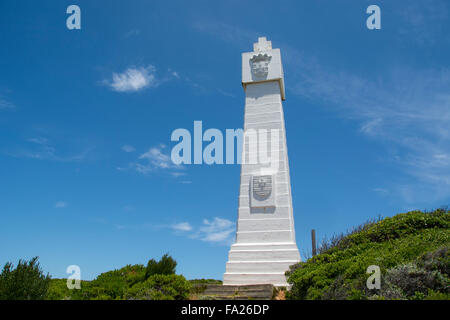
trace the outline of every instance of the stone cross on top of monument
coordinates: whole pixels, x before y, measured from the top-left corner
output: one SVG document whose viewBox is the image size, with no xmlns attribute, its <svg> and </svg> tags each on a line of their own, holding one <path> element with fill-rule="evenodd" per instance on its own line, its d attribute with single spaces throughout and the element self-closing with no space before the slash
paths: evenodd
<svg viewBox="0 0 450 320">
<path fill-rule="evenodd" d="M 254 52 L 258 52 L 270 50 L 272 49 L 272 45 L 271 41 L 267 41 L 266 37 L 259 37 L 258 40 L 258 42 L 253 44 Z"/>
<path fill-rule="evenodd" d="M 244 52 L 242 55 L 242 82 L 244 89 L 249 85 L 269 81 L 274 81 L 278 82 L 282 100 L 285 100 L 284 78 L 282 65 L 280 49 L 273 49 L 271 41 L 269 41 L 264 37 L 260 37 L 257 42 L 253 44 L 253 52 Z"/>
</svg>

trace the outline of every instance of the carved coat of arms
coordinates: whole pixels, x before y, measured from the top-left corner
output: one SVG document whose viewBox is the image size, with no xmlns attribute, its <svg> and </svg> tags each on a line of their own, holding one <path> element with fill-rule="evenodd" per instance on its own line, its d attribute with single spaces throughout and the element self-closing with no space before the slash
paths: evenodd
<svg viewBox="0 0 450 320">
<path fill-rule="evenodd" d="M 269 64 L 271 60 L 272 57 L 270 56 L 266 53 L 260 53 L 256 55 L 255 55 L 250 59 L 251 67 L 252 72 L 254 76 L 259 77 L 267 77 L 268 73 Z"/>
<path fill-rule="evenodd" d="M 252 180 L 253 185 L 252 188 L 253 192 L 253 196 L 257 199 L 264 199 L 269 197 L 272 192 L 272 175 L 264 175 L 262 176 L 253 176 L 253 182 Z"/>
</svg>

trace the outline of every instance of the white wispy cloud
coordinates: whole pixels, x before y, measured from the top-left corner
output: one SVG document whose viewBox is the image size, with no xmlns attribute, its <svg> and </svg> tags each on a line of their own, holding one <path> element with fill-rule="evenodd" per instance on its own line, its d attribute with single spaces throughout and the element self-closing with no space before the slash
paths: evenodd
<svg viewBox="0 0 450 320">
<path fill-rule="evenodd" d="M 449 11 L 448 2 L 444 0 L 422 0 L 418 1 L 409 1 L 406 3 L 401 5 L 402 9 L 399 13 L 399 25 L 398 32 L 400 41 L 405 41 L 405 38 L 420 45 L 433 45 L 443 41 L 449 42 L 448 36 L 448 13 Z"/>
<path fill-rule="evenodd" d="M 174 177 L 178 177 L 185 176 L 186 174 L 186 172 L 171 172 L 170 174 Z"/>
<path fill-rule="evenodd" d="M 186 221 L 178 222 L 170 224 L 165 224 L 145 223 L 135 224 L 111 223 L 103 219 L 96 219 L 95 222 L 111 226 L 118 230 L 123 230 L 144 231 L 152 230 L 156 231 L 161 230 L 172 230 L 174 235 L 187 238 L 193 240 L 197 240 L 217 245 L 229 245 L 234 241 L 235 229 L 235 223 L 229 220 L 218 217 L 214 217 L 211 219 L 204 219 L 201 224 L 197 224 Z"/>
<path fill-rule="evenodd" d="M 228 243 L 232 240 L 231 238 L 235 230 L 234 224 L 231 220 L 223 219 L 216 216 L 213 220 L 203 219 L 203 227 L 200 228 L 201 233 L 200 239 L 204 241 L 211 242 L 219 242 Z"/>
<path fill-rule="evenodd" d="M 26 141 L 30 142 L 40 145 L 44 145 L 48 144 L 48 139 L 43 137 L 33 137 L 35 138 L 30 138 Z"/>
<path fill-rule="evenodd" d="M 92 148 L 88 148 L 76 154 L 62 154 L 61 152 L 57 152 L 56 148 L 52 144 L 49 139 L 40 136 L 27 139 L 28 144 L 25 145 L 12 151 L 6 151 L 5 154 L 15 157 L 23 158 L 27 158 L 41 160 L 47 160 L 63 162 L 75 162 L 84 160 L 87 156 L 91 149 Z"/>
<path fill-rule="evenodd" d="M 159 81 L 156 77 L 156 67 L 150 65 L 146 67 L 131 67 L 127 69 L 121 73 L 112 73 L 112 79 L 106 80 L 103 82 L 110 86 L 111 89 L 118 92 L 135 92 L 139 91 L 148 87 L 155 87 L 159 85 Z"/>
<path fill-rule="evenodd" d="M 15 108 L 15 105 L 12 103 L 8 101 L 1 98 L 0 99 L 0 109 L 11 109 Z"/>
<path fill-rule="evenodd" d="M 59 201 L 55 203 L 55 208 L 64 208 L 68 206 L 68 203 L 64 201 Z"/>
<path fill-rule="evenodd" d="M 167 147 L 163 144 L 158 147 L 154 147 L 149 149 L 148 151 L 143 154 L 139 156 L 139 159 L 143 159 L 147 160 L 150 165 L 155 168 L 160 168 L 165 169 L 177 167 L 179 166 L 172 163 L 171 157 L 167 154 L 163 153 L 163 150 Z"/>
<path fill-rule="evenodd" d="M 63 162 L 75 162 L 84 160 L 89 153 L 90 149 L 86 149 L 80 153 L 74 154 L 66 154 L 64 155 L 60 154 L 47 138 L 41 137 L 35 137 L 27 140 L 32 146 L 24 148 L 18 150 L 13 152 L 8 152 L 8 154 L 15 157 L 19 157 L 35 159 L 40 160 L 49 160 Z"/>
<path fill-rule="evenodd" d="M 129 38 L 135 36 L 137 36 L 142 32 L 138 29 L 132 29 L 125 33 L 125 38 Z"/>
<path fill-rule="evenodd" d="M 138 67 L 133 66 L 128 68 L 122 72 L 112 72 L 111 78 L 102 80 L 101 84 L 108 86 L 112 90 L 118 92 L 136 92 L 141 91 L 147 88 L 154 88 L 170 81 L 180 79 L 188 83 L 189 83 L 189 79 L 187 77 L 183 77 L 176 71 L 169 68 L 167 71 L 157 76 L 156 67 L 152 65 L 145 66 L 147 67 L 142 66 Z"/>
<path fill-rule="evenodd" d="M 146 152 L 140 155 L 136 161 L 129 164 L 128 167 L 118 167 L 117 170 L 124 171 L 130 169 L 132 169 L 142 174 L 148 174 L 153 172 L 164 171 L 170 175 L 174 177 L 178 177 L 186 175 L 186 173 L 182 171 L 185 170 L 185 166 L 179 165 L 173 163 L 166 145 L 160 144 L 159 146 L 153 147 Z"/>
<path fill-rule="evenodd" d="M 194 228 L 187 222 L 181 222 L 183 223 L 179 223 L 171 225 L 171 228 L 177 231 L 190 231 Z"/>
<path fill-rule="evenodd" d="M 219 88 L 216 90 L 222 95 L 227 97 L 236 98 L 236 95 L 232 93 L 225 91 Z"/>
<path fill-rule="evenodd" d="M 133 146 L 129 145 L 125 145 L 121 147 L 123 148 L 122 149 L 123 151 L 128 153 L 133 152 L 136 150 Z"/>
<path fill-rule="evenodd" d="M 180 79 L 181 77 L 178 72 L 175 71 L 170 68 L 168 69 L 168 73 L 172 76 L 177 79 Z"/>
<path fill-rule="evenodd" d="M 385 195 L 389 193 L 389 191 L 387 189 L 383 188 L 374 188 L 371 190 L 382 195 Z"/>
<path fill-rule="evenodd" d="M 235 223 L 229 220 L 218 217 L 215 217 L 211 219 L 204 219 L 200 225 L 196 226 L 188 222 L 184 222 L 172 224 L 164 227 L 174 230 L 176 235 L 188 237 L 188 238 L 221 245 L 229 245 L 233 242 L 234 238 L 235 230 Z"/>
</svg>

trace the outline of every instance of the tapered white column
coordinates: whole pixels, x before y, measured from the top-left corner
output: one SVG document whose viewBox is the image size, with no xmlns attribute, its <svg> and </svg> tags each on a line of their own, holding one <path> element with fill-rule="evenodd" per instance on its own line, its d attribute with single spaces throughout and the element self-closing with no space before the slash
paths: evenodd
<svg viewBox="0 0 450 320">
<path fill-rule="evenodd" d="M 290 265 L 300 262 L 300 255 L 296 244 L 286 139 L 284 118 L 282 102 L 285 98 L 283 69 L 279 49 L 272 49 L 271 42 L 259 37 L 259 42 L 254 44 L 254 52 L 242 53 L 242 81 L 246 96 L 245 103 L 244 129 L 245 133 L 242 158 L 236 241 L 231 247 L 224 277 L 224 285 L 271 284 L 278 286 L 287 286 L 285 274 Z"/>
</svg>

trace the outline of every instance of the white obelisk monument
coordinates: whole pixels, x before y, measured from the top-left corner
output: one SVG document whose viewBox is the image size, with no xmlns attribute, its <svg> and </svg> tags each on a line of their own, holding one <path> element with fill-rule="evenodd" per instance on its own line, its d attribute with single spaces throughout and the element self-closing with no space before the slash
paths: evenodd
<svg viewBox="0 0 450 320">
<path fill-rule="evenodd" d="M 223 285 L 271 284 L 278 286 L 287 286 L 285 273 L 291 265 L 301 261 L 295 238 L 292 200 L 283 109 L 282 102 L 285 98 L 284 79 L 280 53 L 280 49 L 272 49 L 271 42 L 262 37 L 255 43 L 253 52 L 242 53 L 242 82 L 246 95 L 245 102 L 244 131 L 236 240 L 230 250 Z"/>
</svg>

